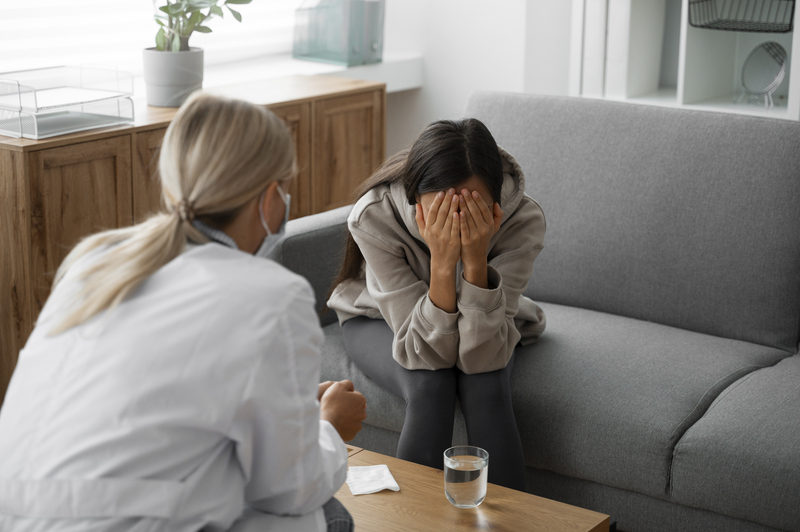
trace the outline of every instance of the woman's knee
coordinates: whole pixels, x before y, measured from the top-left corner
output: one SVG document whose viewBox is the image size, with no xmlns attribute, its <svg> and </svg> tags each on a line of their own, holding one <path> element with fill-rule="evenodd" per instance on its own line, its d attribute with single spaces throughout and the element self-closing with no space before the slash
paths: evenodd
<svg viewBox="0 0 800 532">
<path fill-rule="evenodd" d="M 458 384 L 458 392 L 459 398 L 462 404 L 491 405 L 510 404 L 511 400 L 511 391 L 509 374 L 504 370 L 494 372 L 481 374 L 471 375 L 462 374 L 459 379 Z"/>
<path fill-rule="evenodd" d="M 445 404 L 455 401 L 457 382 L 456 376 L 452 370 L 443 369 L 434 371 L 424 370 L 404 370 L 403 375 L 403 381 L 402 386 L 406 403 L 421 403 L 425 404 L 436 403 Z"/>
</svg>

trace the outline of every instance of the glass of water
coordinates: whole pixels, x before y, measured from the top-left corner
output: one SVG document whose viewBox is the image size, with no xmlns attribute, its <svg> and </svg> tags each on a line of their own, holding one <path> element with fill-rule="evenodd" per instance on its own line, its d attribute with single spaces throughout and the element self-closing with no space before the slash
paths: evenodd
<svg viewBox="0 0 800 532">
<path fill-rule="evenodd" d="M 450 503 L 459 508 L 474 508 L 481 504 L 485 498 L 487 489 L 488 469 L 489 456 L 488 452 L 481 448 L 472 446 L 457 446 L 447 449 L 444 453 L 444 486 L 446 496 Z"/>
</svg>

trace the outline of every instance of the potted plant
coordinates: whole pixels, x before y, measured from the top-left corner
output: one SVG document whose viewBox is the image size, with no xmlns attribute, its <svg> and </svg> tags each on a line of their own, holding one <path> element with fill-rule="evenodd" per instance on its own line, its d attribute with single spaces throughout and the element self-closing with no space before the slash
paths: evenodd
<svg viewBox="0 0 800 532">
<path fill-rule="evenodd" d="M 147 87 L 147 101 L 149 105 L 163 107 L 179 107 L 192 92 L 202 87 L 203 73 L 203 49 L 189 46 L 189 39 L 193 32 L 209 33 L 212 31 L 206 24 L 211 18 L 224 16 L 224 6 L 237 21 L 242 21 L 241 14 L 230 6 L 240 4 L 248 4 L 253 0 L 152 0 L 156 9 L 155 20 L 160 27 L 156 35 L 156 47 L 145 49 L 143 57 L 145 82 Z"/>
</svg>

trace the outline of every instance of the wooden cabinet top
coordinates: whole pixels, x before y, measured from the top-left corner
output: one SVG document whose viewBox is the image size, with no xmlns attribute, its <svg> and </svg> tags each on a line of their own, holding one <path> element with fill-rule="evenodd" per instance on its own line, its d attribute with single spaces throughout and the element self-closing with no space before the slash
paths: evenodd
<svg viewBox="0 0 800 532">
<path fill-rule="evenodd" d="M 367 92 L 385 88 L 385 83 L 317 75 L 313 76 L 296 75 L 286 77 L 254 81 L 235 85 L 205 89 L 207 92 L 245 100 L 261 105 L 297 104 L 317 99 Z M 26 152 L 112 137 L 129 132 L 143 131 L 167 127 L 177 111 L 177 108 L 161 108 L 148 106 L 143 98 L 134 100 L 134 124 L 118 126 L 86 131 L 39 140 L 0 136 L 0 149 Z"/>
</svg>

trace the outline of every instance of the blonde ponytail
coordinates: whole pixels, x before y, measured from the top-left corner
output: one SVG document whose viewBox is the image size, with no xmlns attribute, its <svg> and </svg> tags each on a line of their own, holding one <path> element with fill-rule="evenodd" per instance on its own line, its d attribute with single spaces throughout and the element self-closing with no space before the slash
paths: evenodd
<svg viewBox="0 0 800 532">
<path fill-rule="evenodd" d="M 291 179 L 296 173 L 296 164 L 291 137 L 283 122 L 267 109 L 242 101 L 199 93 L 192 95 L 176 114 L 164 137 L 159 162 L 159 173 L 162 185 L 162 201 L 166 210 L 133 227 L 102 232 L 84 239 L 71 251 L 56 273 L 54 288 L 78 259 L 99 248 L 107 249 L 79 273 L 78 280 L 81 284 L 76 300 L 68 302 L 68 308 L 53 310 L 59 314 L 67 314 L 49 334 L 58 334 L 83 323 L 100 313 L 115 308 L 145 280 L 182 253 L 188 240 L 203 243 L 209 240 L 191 224 L 195 217 L 221 226 L 233 219 L 243 207 L 259 195 L 273 181 Z"/>
</svg>

